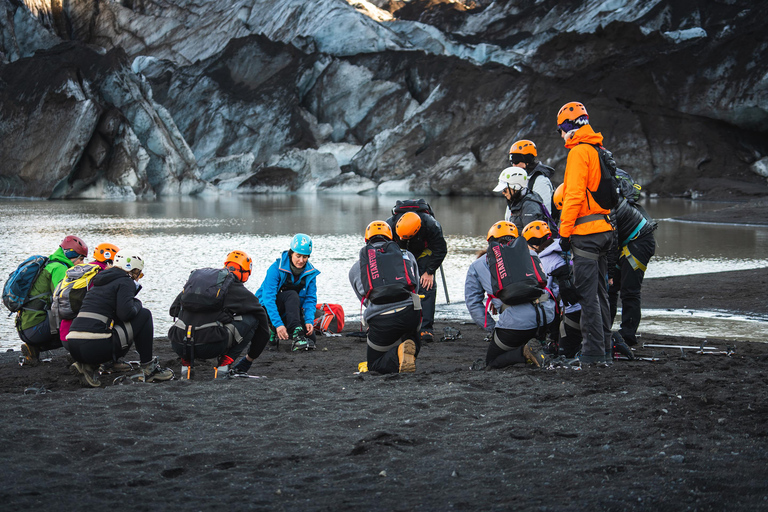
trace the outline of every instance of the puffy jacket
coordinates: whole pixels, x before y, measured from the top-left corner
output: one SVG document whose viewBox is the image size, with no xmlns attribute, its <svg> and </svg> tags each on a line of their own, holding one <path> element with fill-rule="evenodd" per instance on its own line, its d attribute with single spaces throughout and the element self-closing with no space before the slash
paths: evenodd
<svg viewBox="0 0 768 512">
<path fill-rule="evenodd" d="M 527 330 L 537 328 L 536 313 L 533 304 L 523 304 L 511 306 L 505 306 L 500 299 L 491 299 L 497 311 L 501 311 L 503 305 L 505 309 L 500 313 L 498 322 L 495 322 L 491 315 L 486 313 L 486 295 L 490 296 L 492 292 L 491 275 L 485 254 L 474 261 L 469 267 L 465 282 L 465 304 L 474 322 L 480 327 L 490 331 L 495 327 L 514 330 Z M 548 300 L 542 303 L 545 314 L 545 326 L 555 320 L 555 304 L 553 300 Z"/>
<path fill-rule="evenodd" d="M 281 256 L 268 269 L 264 280 L 255 295 L 266 310 L 272 325 L 276 328 L 284 325 L 277 308 L 276 300 L 277 294 L 288 280 L 290 284 L 298 285 L 303 281 L 303 285 L 298 293 L 304 312 L 304 317 L 305 324 L 313 324 L 314 322 L 317 301 L 316 278 L 320 273 L 308 260 L 303 271 L 298 278 L 294 278 L 291 269 L 288 251 L 284 251 Z"/>
<path fill-rule="evenodd" d="M 417 259 L 420 269 L 429 274 L 434 275 L 442 263 L 447 254 L 447 246 L 440 223 L 432 216 L 427 213 L 419 212 L 418 214 L 421 220 L 421 228 L 415 236 L 407 240 L 400 239 L 396 233 L 396 225 L 402 214 L 394 215 L 385 221 L 390 225 L 393 235 L 393 239 L 401 248 L 413 254 Z"/>
<path fill-rule="evenodd" d="M 595 133 L 590 125 L 584 125 L 575 132 L 572 137 L 565 142 L 565 147 L 570 149 L 567 159 L 564 180 L 564 191 L 563 206 L 560 217 L 560 234 L 564 239 L 574 235 L 583 235 L 603 232 L 612 230 L 610 223 L 603 217 L 576 225 L 577 219 L 595 214 L 606 216 L 611 212 L 600 207 L 593 198 L 589 190 L 597 190 L 601 176 L 599 157 L 596 149 L 588 144 L 602 144 L 603 136 L 599 133 Z"/>
<path fill-rule="evenodd" d="M 182 292 L 174 300 L 169 310 L 170 316 L 181 319 L 185 325 L 201 326 L 213 322 L 224 324 L 233 323 L 234 316 L 245 315 L 250 315 L 266 319 L 266 313 L 256 296 L 246 288 L 242 282 L 235 280 L 230 284 L 222 307 L 220 311 L 198 312 L 193 312 L 182 310 L 181 303 Z M 173 341 L 181 342 L 186 336 L 185 330 L 174 325 L 169 329 L 169 338 Z M 219 332 L 212 330 L 203 330 L 195 336 L 197 343 L 203 343 L 221 341 L 217 339 L 203 340 L 206 334 Z"/>
<path fill-rule="evenodd" d="M 68 269 L 74 266 L 73 262 L 66 256 L 63 249 L 60 246 L 53 254 L 49 256 L 49 262 L 44 268 L 32 286 L 30 290 L 29 296 L 48 294 L 48 295 L 31 301 L 27 306 L 30 310 L 22 310 L 20 314 L 20 322 L 19 327 L 21 331 L 30 328 L 39 324 L 46 319 L 46 310 L 50 309 L 52 302 L 52 295 L 59 282 L 63 280 Z"/>
<path fill-rule="evenodd" d="M 140 288 L 124 269 L 113 267 L 96 274 L 92 281 L 92 286 L 86 294 L 80 311 L 70 327 L 69 339 L 77 338 L 79 333 L 106 333 L 111 332 L 110 326 L 103 321 L 81 316 L 84 312 L 100 314 L 111 320 L 125 324 L 135 318 L 142 309 L 142 302 L 135 297 Z"/>
<path fill-rule="evenodd" d="M 538 220 L 547 221 L 547 218 L 541 208 L 543 202 L 540 196 L 536 193 L 527 189 L 523 189 L 514 204 L 508 204 L 505 216 L 505 220 L 514 223 L 517 227 L 520 234 L 528 223 Z"/>
<path fill-rule="evenodd" d="M 621 198 L 619 203 L 612 213 L 616 226 L 618 237 L 619 248 L 625 246 L 631 239 L 652 233 L 654 229 L 652 223 L 648 221 L 641 211 L 624 198 Z"/>
</svg>

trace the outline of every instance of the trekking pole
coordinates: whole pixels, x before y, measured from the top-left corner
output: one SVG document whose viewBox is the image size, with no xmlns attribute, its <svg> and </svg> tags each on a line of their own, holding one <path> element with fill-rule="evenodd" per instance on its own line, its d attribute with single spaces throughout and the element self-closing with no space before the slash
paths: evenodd
<svg viewBox="0 0 768 512">
<path fill-rule="evenodd" d="M 441 275 L 445 294 L 447 303 L 450 303 L 447 286 L 446 280 L 443 269 L 442 264 L 441 264 L 439 268 Z"/>
</svg>

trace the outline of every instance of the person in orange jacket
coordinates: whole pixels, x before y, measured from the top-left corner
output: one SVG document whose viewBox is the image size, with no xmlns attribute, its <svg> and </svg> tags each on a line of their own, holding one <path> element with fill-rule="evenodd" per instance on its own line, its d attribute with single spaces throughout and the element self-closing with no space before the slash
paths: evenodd
<svg viewBox="0 0 768 512">
<path fill-rule="evenodd" d="M 595 132 L 589 124 L 589 117 L 585 106 L 578 102 L 569 102 L 560 109 L 557 118 L 557 128 L 569 151 L 565 170 L 563 204 L 560 220 L 561 249 L 565 250 L 572 249 L 575 285 L 582 298 L 580 304 L 582 308 L 581 329 L 583 338 L 580 359 L 582 364 L 604 365 L 612 363 L 611 323 L 609 302 L 605 277 L 607 273 L 607 255 L 612 243 L 613 229 L 609 217 L 610 211 L 599 206 L 593 196 L 593 191 L 597 190 L 601 177 L 601 170 L 598 152 L 592 145 L 602 145 L 603 135 Z"/>
</svg>

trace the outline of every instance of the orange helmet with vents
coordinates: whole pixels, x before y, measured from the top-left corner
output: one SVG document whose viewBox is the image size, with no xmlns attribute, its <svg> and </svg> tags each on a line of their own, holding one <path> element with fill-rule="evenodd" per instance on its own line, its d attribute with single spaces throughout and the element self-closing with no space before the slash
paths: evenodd
<svg viewBox="0 0 768 512">
<path fill-rule="evenodd" d="M 406 240 L 414 237 L 419 231 L 421 227 L 421 219 L 417 213 L 413 212 L 407 212 L 399 219 L 396 225 L 396 234 L 402 239 Z"/>
<path fill-rule="evenodd" d="M 373 237 L 378 235 L 383 236 L 392 241 L 392 231 L 390 226 L 386 222 L 379 220 L 377 220 L 370 223 L 367 227 L 365 231 L 365 242 L 367 243 Z"/>
<path fill-rule="evenodd" d="M 244 251 L 235 250 L 228 254 L 224 264 L 227 269 L 234 274 L 237 279 L 241 282 L 244 283 L 250 278 L 252 260 Z"/>
<path fill-rule="evenodd" d="M 517 238 L 519 233 L 517 226 L 513 223 L 506 221 L 500 221 L 492 225 L 487 234 L 486 240 L 488 241 L 492 238 L 498 239 L 507 236 Z"/>
<path fill-rule="evenodd" d="M 589 124 L 589 116 L 586 109 L 582 103 L 578 102 L 569 102 L 562 107 L 558 113 L 557 120 L 557 130 L 568 132 L 574 129 L 577 129 L 586 124 Z"/>
<path fill-rule="evenodd" d="M 536 220 L 526 225 L 523 230 L 523 235 L 526 240 L 530 242 L 532 238 L 533 239 L 543 239 L 551 235 L 551 231 L 547 223 L 540 220 Z"/>
<path fill-rule="evenodd" d="M 553 203 L 558 210 L 562 210 L 563 206 L 564 184 L 560 184 L 556 189 L 553 194 L 553 198 L 552 199 Z"/>
<path fill-rule="evenodd" d="M 520 140 L 515 142 L 514 142 L 510 148 L 508 158 L 511 165 L 515 165 L 519 163 L 533 164 L 536 156 L 537 156 L 537 151 L 535 143 L 529 140 Z"/>
<path fill-rule="evenodd" d="M 95 260 L 101 262 L 112 261 L 119 250 L 117 246 L 107 243 L 103 243 L 96 246 L 94 252 L 93 256 Z"/>
</svg>

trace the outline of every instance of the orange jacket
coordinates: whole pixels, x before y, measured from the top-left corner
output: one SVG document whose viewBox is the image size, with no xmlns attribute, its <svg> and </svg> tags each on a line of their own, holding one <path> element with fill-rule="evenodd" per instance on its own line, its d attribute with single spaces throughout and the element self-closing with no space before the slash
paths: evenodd
<svg viewBox="0 0 768 512">
<path fill-rule="evenodd" d="M 565 142 L 565 147 L 570 149 L 567 160 L 564 178 L 564 187 L 563 206 L 560 219 L 560 237 L 567 238 L 574 234 L 583 235 L 603 232 L 612 230 L 612 226 L 603 218 L 575 225 L 577 219 L 593 214 L 609 215 L 610 211 L 604 209 L 599 206 L 588 189 L 597 190 L 601 176 L 601 171 L 598 153 L 590 144 L 602 144 L 603 138 L 601 134 L 594 132 L 590 125 L 584 125 L 575 132 L 572 137 Z"/>
</svg>

